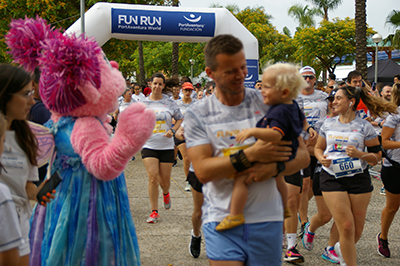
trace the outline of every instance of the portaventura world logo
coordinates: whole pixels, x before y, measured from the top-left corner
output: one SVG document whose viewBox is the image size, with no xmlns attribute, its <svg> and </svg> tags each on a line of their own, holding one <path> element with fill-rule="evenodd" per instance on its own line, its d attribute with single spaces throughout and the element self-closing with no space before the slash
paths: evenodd
<svg viewBox="0 0 400 266">
<path fill-rule="evenodd" d="M 204 30 L 205 24 L 201 24 L 199 23 L 202 17 L 201 15 L 197 17 L 196 16 L 196 15 L 192 13 L 192 14 L 189 15 L 189 19 L 186 15 L 183 15 L 183 18 L 188 22 L 182 23 L 179 22 L 178 25 L 180 31 L 193 31 L 200 32 Z"/>
</svg>

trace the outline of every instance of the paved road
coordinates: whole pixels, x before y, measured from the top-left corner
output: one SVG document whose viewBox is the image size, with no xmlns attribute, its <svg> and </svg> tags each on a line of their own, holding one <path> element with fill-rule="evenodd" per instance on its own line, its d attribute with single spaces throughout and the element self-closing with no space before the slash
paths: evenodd
<svg viewBox="0 0 400 266">
<path fill-rule="evenodd" d="M 125 172 L 132 212 L 137 231 L 141 254 L 142 266 L 208 265 L 203 242 L 202 247 L 202 252 L 199 258 L 193 260 L 188 251 L 188 244 L 190 239 L 192 204 L 191 192 L 186 192 L 182 189 L 185 187 L 182 161 L 178 161 L 177 167 L 173 167 L 171 181 L 172 208 L 167 211 L 163 209 L 161 194 L 159 198 L 160 216 L 159 222 L 155 224 L 147 224 L 146 220 L 150 213 L 150 204 L 147 189 L 147 175 L 139 154 L 138 154 L 135 161 L 130 162 Z M 376 250 L 377 246 L 375 238 L 380 229 L 380 214 L 385 202 L 385 197 L 380 194 L 381 182 L 373 178 L 374 189 L 368 211 L 363 235 L 357 245 L 357 253 L 358 265 L 363 266 L 390 265 L 400 265 L 400 226 L 398 214 L 395 218 L 389 233 L 389 241 L 392 257 L 388 259 L 379 256 Z M 323 266 L 332 264 L 322 259 L 321 255 L 327 242 L 331 223 L 317 230 L 314 251 L 306 251 L 298 240 L 298 250 L 305 258 L 305 263 L 301 264 L 306 266 L 311 265 Z M 315 202 L 311 198 L 309 209 L 309 219 L 316 211 Z M 282 265 L 290 265 L 284 261 Z"/>
</svg>

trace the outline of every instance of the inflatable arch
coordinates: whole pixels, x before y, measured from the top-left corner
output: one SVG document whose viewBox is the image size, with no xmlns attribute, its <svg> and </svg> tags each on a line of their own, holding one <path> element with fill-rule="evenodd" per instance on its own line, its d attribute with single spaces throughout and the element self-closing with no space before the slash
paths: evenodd
<svg viewBox="0 0 400 266">
<path fill-rule="evenodd" d="M 226 8 L 189 8 L 128 4 L 106 3 L 95 3 L 85 14 L 85 32 L 87 36 L 93 36 L 101 47 L 111 38 L 134 40 L 176 42 L 206 42 L 214 36 L 222 34 L 231 34 L 240 39 L 243 43 L 249 73 L 246 78 L 245 83 L 246 87 L 254 87 L 255 82 L 258 78 L 258 41 Z M 67 33 L 81 33 L 81 24 L 80 19 L 67 29 Z"/>
</svg>

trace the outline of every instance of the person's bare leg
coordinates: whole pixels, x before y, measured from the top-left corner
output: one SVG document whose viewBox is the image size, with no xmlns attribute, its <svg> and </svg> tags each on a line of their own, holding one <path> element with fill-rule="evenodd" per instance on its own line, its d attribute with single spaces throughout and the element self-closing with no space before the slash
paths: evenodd
<svg viewBox="0 0 400 266">
<path fill-rule="evenodd" d="M 170 179 L 171 175 L 172 163 L 159 163 L 159 179 L 160 185 L 162 189 L 164 195 L 167 194 L 168 194 L 170 186 Z"/>
<path fill-rule="evenodd" d="M 324 225 L 330 221 L 332 217 L 332 216 L 322 196 L 315 196 L 315 199 L 317 207 L 317 213 L 314 214 L 310 221 L 310 225 L 309 230 L 310 232 L 315 233 L 318 228 Z"/>
<path fill-rule="evenodd" d="M 355 236 L 355 222 L 352 210 L 352 206 L 349 194 L 346 192 L 338 191 L 333 192 L 323 192 L 323 196 L 326 203 L 332 215 L 338 229 L 339 235 L 340 247 L 343 258 L 348 266 L 357 266 L 356 259 Z"/>
<path fill-rule="evenodd" d="M 201 208 L 203 204 L 203 194 L 192 189 L 192 193 L 194 206 L 192 216 L 192 220 L 193 232 L 195 236 L 199 236 L 200 235 L 201 221 L 202 212 Z"/>
<path fill-rule="evenodd" d="M 187 176 L 189 174 L 190 160 L 187 153 L 186 145 L 185 143 L 178 145 L 178 148 L 182 156 L 183 160 L 183 168 L 185 176 Z"/>
<path fill-rule="evenodd" d="M 391 224 L 399 208 L 400 204 L 400 194 L 393 194 L 389 192 L 386 189 L 386 204 L 381 214 L 381 233 L 380 238 L 386 240 L 388 239 L 388 232 Z"/>
<path fill-rule="evenodd" d="M 372 192 L 368 192 L 370 193 L 354 194 L 349 194 L 352 208 L 355 225 L 355 243 L 357 243 L 361 236 L 364 227 L 367 210 L 370 200 Z"/>
<path fill-rule="evenodd" d="M 29 254 L 27 255 L 26 255 L 22 257 L 20 257 L 20 259 L 18 263 L 18 266 L 28 266 L 29 264 L 29 256 L 30 258 Z"/>
<path fill-rule="evenodd" d="M 248 188 L 246 184 L 245 183 L 247 176 L 242 176 L 238 177 L 235 177 L 234 181 L 234 185 L 232 195 L 231 201 L 230 214 L 231 216 L 235 216 L 243 213 L 244 208 L 248 197 Z"/>
<path fill-rule="evenodd" d="M 299 186 L 295 186 L 291 184 L 287 183 L 288 197 L 287 205 L 292 214 L 292 216 L 286 219 L 285 220 L 284 222 L 286 234 L 291 234 L 296 233 L 297 229 L 297 222 L 298 224 L 297 218 L 295 214 L 296 214 L 298 209 L 300 197 L 300 188 Z"/>
<path fill-rule="evenodd" d="M 244 266 L 244 262 L 236 261 L 220 261 L 210 260 L 209 258 L 209 262 L 210 266 Z"/>
<path fill-rule="evenodd" d="M 159 188 L 158 190 L 159 182 L 159 160 L 156 158 L 149 157 L 142 160 L 147 172 L 149 182 L 148 186 L 149 200 L 150 198 L 151 208 L 153 210 L 158 210 L 158 204 Z"/>
<path fill-rule="evenodd" d="M 298 210 L 300 218 L 301 223 L 304 224 L 307 222 L 308 222 L 308 205 L 309 199 L 310 183 L 310 177 L 305 177 L 307 178 L 303 178 L 303 182 L 302 191 L 299 204 L 299 210 Z"/>
</svg>

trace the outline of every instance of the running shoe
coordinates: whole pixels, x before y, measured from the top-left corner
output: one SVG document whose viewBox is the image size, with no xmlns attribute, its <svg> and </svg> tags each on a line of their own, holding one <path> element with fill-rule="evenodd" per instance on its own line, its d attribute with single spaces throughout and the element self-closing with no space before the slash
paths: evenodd
<svg viewBox="0 0 400 266">
<path fill-rule="evenodd" d="M 156 223 L 158 219 L 159 217 L 160 219 L 160 215 L 155 211 L 153 211 L 147 220 L 147 223 Z"/>
<path fill-rule="evenodd" d="M 191 186 L 188 181 L 187 183 L 186 181 L 186 185 L 184 189 L 184 190 L 189 192 L 190 190 L 191 192 Z"/>
<path fill-rule="evenodd" d="M 300 230 L 300 231 L 298 235 L 299 238 L 303 238 L 305 225 L 306 223 L 302 224 L 301 223 Z"/>
<path fill-rule="evenodd" d="M 380 194 L 386 196 L 386 191 L 384 187 L 382 187 L 380 191 Z"/>
<path fill-rule="evenodd" d="M 304 257 L 296 250 L 297 245 L 293 247 L 286 251 L 284 259 L 284 261 L 292 263 L 303 263 L 304 261 Z"/>
<path fill-rule="evenodd" d="M 198 258 L 200 254 L 201 250 L 201 236 L 197 237 L 194 237 L 193 233 L 193 229 L 191 235 L 191 242 L 189 244 L 189 251 L 190 253 L 194 258 Z"/>
<path fill-rule="evenodd" d="M 167 195 L 163 195 L 164 203 L 164 207 L 167 211 L 168 210 L 171 208 L 171 203 L 170 194 L 169 191 Z"/>
<path fill-rule="evenodd" d="M 310 232 L 309 230 L 310 224 L 310 222 L 307 222 L 305 226 L 304 232 L 302 240 L 303 245 L 306 250 L 311 251 L 313 249 L 314 245 L 313 241 L 314 239 L 315 234 Z"/>
<path fill-rule="evenodd" d="M 334 249 L 334 247 L 332 247 L 329 249 L 325 248 L 323 254 L 322 253 L 322 258 L 332 263 L 339 264 L 340 262 L 338 257 Z"/>
<path fill-rule="evenodd" d="M 387 258 L 390 258 L 390 251 L 388 247 L 388 240 L 384 240 L 380 238 L 381 233 L 378 233 L 377 237 L 376 238 L 378 245 L 378 250 L 377 248 L 379 255 L 380 255 Z"/>
<path fill-rule="evenodd" d="M 334 251 L 335 251 L 337 255 L 339 260 L 340 266 L 347 266 L 347 265 L 344 260 L 340 249 L 340 242 L 337 242 L 334 247 Z"/>
</svg>

